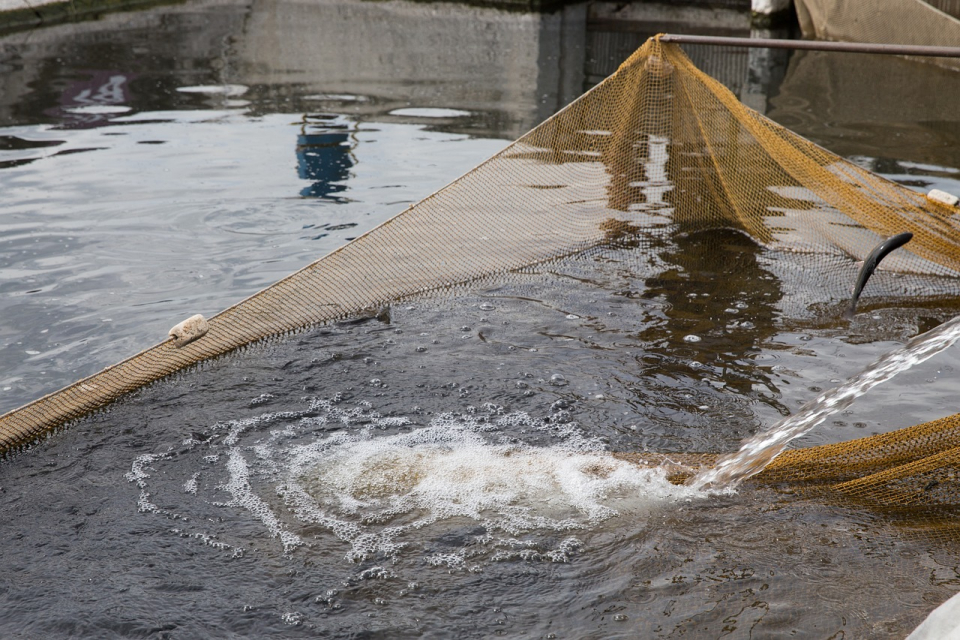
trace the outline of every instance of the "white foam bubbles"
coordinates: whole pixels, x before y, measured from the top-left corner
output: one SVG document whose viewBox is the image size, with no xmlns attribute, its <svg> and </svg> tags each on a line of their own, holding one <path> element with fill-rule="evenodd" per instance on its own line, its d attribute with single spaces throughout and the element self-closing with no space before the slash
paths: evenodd
<svg viewBox="0 0 960 640">
<path fill-rule="evenodd" d="M 124 475 L 128 482 L 135 482 L 141 491 L 138 500 L 138 510 L 141 512 L 159 512 L 160 508 L 150 500 L 150 495 L 147 489 L 147 480 L 152 476 L 148 472 L 151 468 L 152 464 L 167 457 L 167 454 L 144 454 L 137 457 L 131 465 L 131 471 Z"/>
<path fill-rule="evenodd" d="M 599 451 L 578 452 L 565 446 L 533 447 L 517 444 L 491 444 L 466 421 L 456 424 L 445 421 L 409 433 L 377 438 L 362 434 L 332 449 L 305 469 L 298 481 L 323 506 L 345 516 L 360 516 L 367 522 L 388 523 L 395 519 L 407 520 L 416 513 L 416 526 L 458 517 L 472 519 L 491 529 L 514 535 L 542 528 L 557 531 L 581 528 L 617 515 L 617 508 L 609 505 L 621 502 L 640 507 L 645 499 L 656 501 L 670 497 L 675 491 L 656 471 L 644 470 Z"/>
<path fill-rule="evenodd" d="M 617 517 L 635 527 L 661 505 L 695 496 L 694 490 L 669 484 L 662 469 L 644 469 L 610 455 L 598 439 L 590 437 L 574 422 L 560 423 L 489 405 L 460 414 L 442 414 L 419 427 L 406 417 L 380 416 L 366 402 L 349 408 L 332 401 L 313 401 L 307 411 L 275 413 L 214 425 L 213 434 L 200 445 L 183 450 L 177 458 L 192 458 L 196 467 L 182 471 L 177 500 L 206 501 L 207 506 L 246 511 L 283 545 L 284 552 L 315 545 L 329 550 L 331 538 L 342 542 L 345 559 L 354 562 L 418 554 L 429 565 L 480 571 L 486 562 L 505 560 L 568 561 L 584 548 L 592 528 L 617 526 Z M 135 460 L 131 474 L 149 503 L 147 467 L 174 461 L 171 457 L 150 456 Z"/>
<path fill-rule="evenodd" d="M 226 506 L 236 506 L 244 508 L 259 519 L 270 532 L 272 536 L 279 538 L 283 544 L 285 551 L 289 551 L 303 543 L 300 537 L 288 530 L 273 511 L 253 490 L 249 481 L 250 469 L 239 449 L 233 448 L 229 453 L 227 468 L 230 473 L 230 480 L 221 487 L 233 495 L 230 501 L 222 503 Z"/>
</svg>

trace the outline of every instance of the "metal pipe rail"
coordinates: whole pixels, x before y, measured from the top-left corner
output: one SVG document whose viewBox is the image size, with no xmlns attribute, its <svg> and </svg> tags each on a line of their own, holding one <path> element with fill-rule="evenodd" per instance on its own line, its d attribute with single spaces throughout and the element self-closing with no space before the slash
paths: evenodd
<svg viewBox="0 0 960 640">
<path fill-rule="evenodd" d="M 960 47 L 884 44 L 801 40 L 707 36 L 668 34 L 657 35 L 660 42 L 683 44 L 698 44 L 745 47 L 791 49 L 859 53 L 943 57 L 960 57 Z"/>
</svg>

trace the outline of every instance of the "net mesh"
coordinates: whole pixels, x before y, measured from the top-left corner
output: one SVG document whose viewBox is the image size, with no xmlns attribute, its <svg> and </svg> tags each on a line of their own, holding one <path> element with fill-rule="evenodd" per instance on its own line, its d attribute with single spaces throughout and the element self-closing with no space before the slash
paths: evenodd
<svg viewBox="0 0 960 640">
<path fill-rule="evenodd" d="M 416 295 L 447 293 L 464 284 L 664 228 L 691 230 L 723 227 L 740 229 L 772 249 L 805 253 L 829 261 L 840 255 L 863 259 L 883 237 L 910 230 L 914 241 L 888 258 L 886 268 L 923 277 L 960 276 L 960 218 L 956 210 L 880 177 L 834 155 L 743 106 L 726 88 L 694 67 L 679 48 L 653 38 L 625 62 L 618 71 L 575 102 L 461 178 L 358 239 L 210 319 L 208 334 L 182 347 L 166 341 L 97 374 L 0 417 L 0 451 L 18 447 L 129 392 L 190 365 L 262 339 L 322 323 L 376 311 L 383 305 Z M 960 418 L 954 416 L 891 433 L 842 444 L 786 452 L 753 481 L 807 486 L 874 505 L 948 509 L 958 506 L 957 466 L 960 461 Z M 711 456 L 700 456 L 695 465 L 711 464 Z"/>
</svg>

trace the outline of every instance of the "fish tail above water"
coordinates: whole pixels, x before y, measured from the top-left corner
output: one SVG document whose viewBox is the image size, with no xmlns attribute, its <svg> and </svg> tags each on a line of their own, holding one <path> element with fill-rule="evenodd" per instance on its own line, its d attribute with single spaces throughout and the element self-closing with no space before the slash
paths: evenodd
<svg viewBox="0 0 960 640">
<path fill-rule="evenodd" d="M 903 232 L 890 237 L 884 240 L 875 247 L 865 259 L 858 274 L 848 309 L 844 312 L 844 318 L 850 320 L 854 317 L 859 298 L 867 282 L 883 258 L 891 252 L 907 243 L 913 238 L 913 234 L 909 232 Z"/>
</svg>

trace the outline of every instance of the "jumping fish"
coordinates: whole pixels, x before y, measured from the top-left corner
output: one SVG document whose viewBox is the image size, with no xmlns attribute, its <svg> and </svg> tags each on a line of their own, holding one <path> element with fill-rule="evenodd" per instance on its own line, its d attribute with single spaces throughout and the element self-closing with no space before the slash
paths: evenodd
<svg viewBox="0 0 960 640">
<path fill-rule="evenodd" d="M 914 235 L 909 232 L 904 232 L 887 238 L 875 247 L 865 259 L 858 274 L 848 309 L 844 314 L 844 318 L 849 320 L 854 317 L 860 295 L 868 280 L 884 257 L 888 254 L 910 241 Z"/>
</svg>

